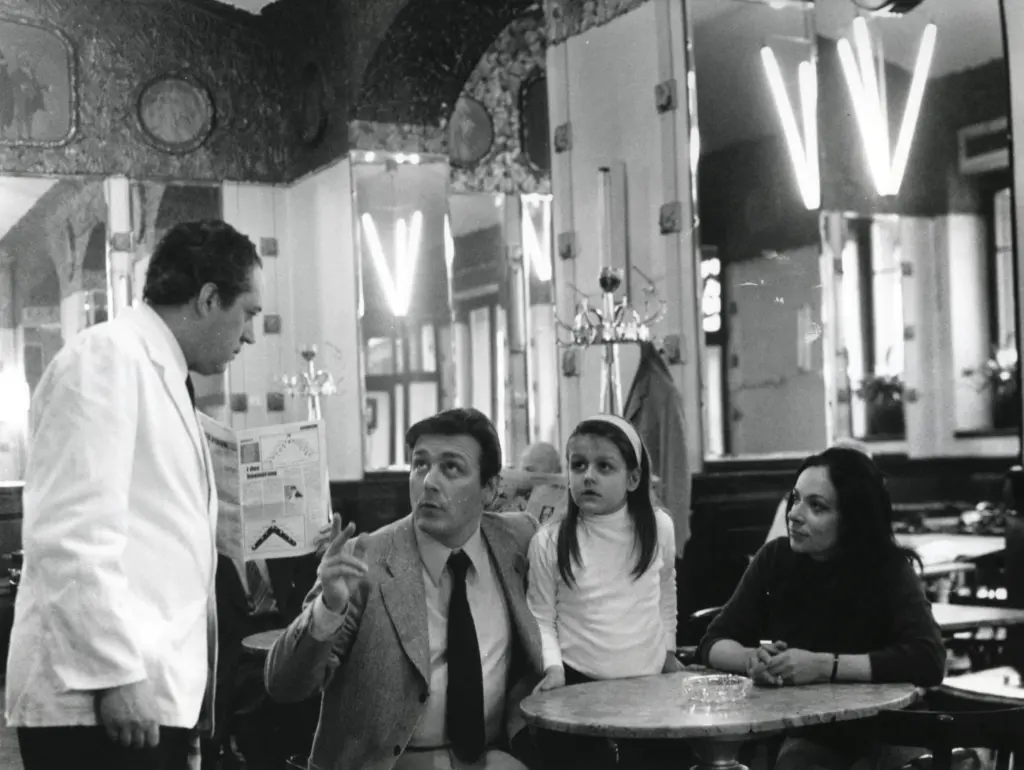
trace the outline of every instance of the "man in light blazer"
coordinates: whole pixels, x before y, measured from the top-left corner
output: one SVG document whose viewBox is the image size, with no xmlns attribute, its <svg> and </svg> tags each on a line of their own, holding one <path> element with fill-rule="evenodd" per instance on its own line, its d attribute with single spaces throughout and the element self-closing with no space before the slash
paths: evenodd
<svg viewBox="0 0 1024 770">
<path fill-rule="evenodd" d="M 523 770 L 530 746 L 518 705 L 541 678 L 540 634 L 526 603 L 527 549 L 538 523 L 528 514 L 487 514 L 482 508 L 495 494 L 502 457 L 498 437 L 490 420 L 474 409 L 452 409 L 411 426 L 405 438 L 412 457 L 410 476 L 411 515 L 351 542 L 352 524 L 342 531 L 339 518 L 304 609 L 270 651 L 265 670 L 268 692 L 276 701 L 297 701 L 322 690 L 321 712 L 309 765 L 318 770 L 439 770 L 458 769 Z"/>
<path fill-rule="evenodd" d="M 208 375 L 223 373 L 244 344 L 253 342 L 252 318 L 261 310 L 261 261 L 251 241 L 222 221 L 202 221 L 173 226 L 154 251 L 146 277 L 144 303 L 73 337 L 48 366 L 33 397 L 30 452 L 24 487 L 24 564 L 7 664 L 6 713 L 8 724 L 17 727 L 25 770 L 182 770 L 190 765 L 193 736 L 205 699 L 212 697 L 216 631 L 214 590 L 217 501 L 209 452 L 197 419 L 189 370 Z"/>
</svg>

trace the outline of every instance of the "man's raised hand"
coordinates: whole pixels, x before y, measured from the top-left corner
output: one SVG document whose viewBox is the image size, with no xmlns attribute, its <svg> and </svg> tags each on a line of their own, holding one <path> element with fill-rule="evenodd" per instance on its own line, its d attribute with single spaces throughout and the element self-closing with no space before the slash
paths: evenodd
<svg viewBox="0 0 1024 770">
<path fill-rule="evenodd" d="M 352 549 L 344 549 L 355 530 L 355 524 L 350 522 L 343 530 L 340 515 L 335 513 L 332 520 L 331 537 L 318 569 L 324 603 L 328 610 L 341 614 L 347 607 L 350 596 L 356 591 L 360 583 L 366 579 L 368 572 L 368 566 L 353 554 Z"/>
</svg>

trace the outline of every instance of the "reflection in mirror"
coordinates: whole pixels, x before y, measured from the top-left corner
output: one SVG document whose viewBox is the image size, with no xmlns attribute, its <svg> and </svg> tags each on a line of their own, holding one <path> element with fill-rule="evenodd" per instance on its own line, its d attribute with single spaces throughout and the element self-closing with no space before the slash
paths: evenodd
<svg viewBox="0 0 1024 770">
<path fill-rule="evenodd" d="M 404 436 L 409 426 L 443 408 L 448 397 L 444 379 L 450 375 L 451 319 L 448 271 L 452 253 L 447 224 L 447 190 L 449 167 L 446 160 L 414 154 L 365 153 L 357 153 L 352 166 L 354 208 L 357 224 L 361 290 L 359 310 L 365 390 L 364 429 L 366 468 L 377 469 L 408 464 Z"/>
<path fill-rule="evenodd" d="M 45 369 L 65 341 L 81 329 L 107 319 L 106 231 L 107 214 L 103 180 L 88 178 L 7 177 L 0 178 L 0 481 L 21 480 L 24 469 L 29 400 Z"/>
<path fill-rule="evenodd" d="M 872 441 L 899 440 L 886 446 L 919 455 L 964 454 L 955 441 L 1000 433 L 1016 434 L 1020 424 L 1009 202 L 1009 164 L 1008 79 L 998 0 L 979 0 L 968 7 L 953 0 L 932 0 L 902 17 L 859 17 L 849 2 L 824 0 L 815 6 L 820 45 L 821 110 L 819 114 L 823 165 L 823 273 L 836 321 L 824 331 L 835 354 L 835 377 L 829 381 L 833 439 L 848 434 Z M 1016 443 L 1002 445 L 1002 454 L 1016 453 Z M 916 445 L 902 439 L 923 436 Z"/>
<path fill-rule="evenodd" d="M 874 451 L 905 452 L 915 456 L 1017 453 L 1020 419 L 1010 217 L 1008 79 L 998 0 L 981 0 L 968 6 L 953 0 L 930 0 L 904 16 L 861 15 L 849 0 L 825 0 L 782 7 L 731 0 L 690 0 L 694 29 L 695 70 L 701 149 L 698 184 L 702 253 L 706 453 L 713 456 L 810 452 L 849 434 L 873 442 Z"/>
<path fill-rule="evenodd" d="M 506 464 L 514 465 L 527 445 L 536 441 L 556 441 L 557 424 L 557 380 L 552 281 L 551 196 L 538 194 L 462 193 L 450 195 L 449 204 L 454 252 L 452 271 L 452 298 L 455 327 L 454 337 L 455 403 L 477 408 L 492 419 L 501 437 Z"/>
<path fill-rule="evenodd" d="M 810 12 L 792 3 L 779 8 L 735 0 L 691 0 L 700 150 L 698 185 L 703 285 L 705 449 L 710 456 L 808 451 L 821 447 L 826 440 L 819 262 L 817 138 L 815 119 L 815 50 L 809 30 Z"/>
</svg>

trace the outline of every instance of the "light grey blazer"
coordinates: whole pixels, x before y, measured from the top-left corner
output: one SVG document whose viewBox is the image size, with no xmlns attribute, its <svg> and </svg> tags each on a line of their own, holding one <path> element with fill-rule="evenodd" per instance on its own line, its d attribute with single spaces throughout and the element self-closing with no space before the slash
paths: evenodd
<svg viewBox="0 0 1024 770">
<path fill-rule="evenodd" d="M 310 767 L 319 770 L 391 770 L 409 742 L 423 710 L 429 683 L 429 642 L 422 568 L 411 515 L 365 536 L 369 579 L 363 591 L 351 598 L 344 625 L 333 642 L 319 642 L 311 636 L 312 605 L 322 591 L 318 580 L 306 598 L 304 609 L 273 646 L 266 661 L 265 678 L 270 697 L 279 702 L 296 702 L 322 691 L 321 713 L 313 744 Z M 530 514 L 483 514 L 480 533 L 495 563 L 510 615 L 513 648 L 506 708 L 506 733 L 509 739 L 525 726 L 518 706 L 531 691 L 542 673 L 540 634 L 525 599 L 528 545 L 538 525 Z"/>
</svg>

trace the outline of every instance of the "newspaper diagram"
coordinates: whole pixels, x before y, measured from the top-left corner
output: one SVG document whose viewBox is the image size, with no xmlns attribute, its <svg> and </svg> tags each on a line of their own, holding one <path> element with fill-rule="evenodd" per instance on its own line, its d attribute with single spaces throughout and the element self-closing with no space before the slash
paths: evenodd
<svg viewBox="0 0 1024 770">
<path fill-rule="evenodd" d="M 200 420 L 207 437 L 215 475 L 219 505 L 217 550 L 235 561 L 293 556 L 315 552 L 315 536 L 328 520 L 330 505 L 324 426 L 320 422 L 310 421 L 236 431 L 200 413 Z"/>
<path fill-rule="evenodd" d="M 532 514 L 543 524 L 549 519 L 561 517 L 565 513 L 569 491 L 565 475 L 534 473 L 512 469 L 503 469 L 501 473 L 498 493 L 492 503 L 487 507 L 487 511 L 496 512 L 526 511 Z"/>
</svg>

